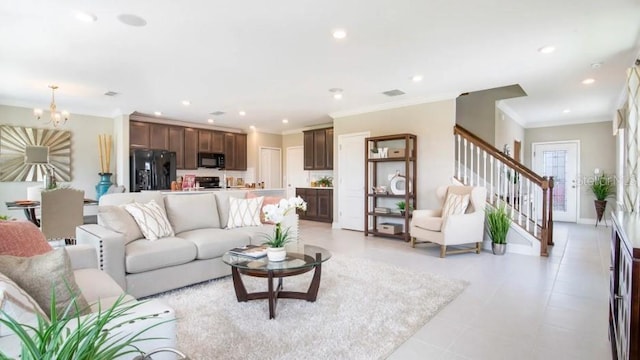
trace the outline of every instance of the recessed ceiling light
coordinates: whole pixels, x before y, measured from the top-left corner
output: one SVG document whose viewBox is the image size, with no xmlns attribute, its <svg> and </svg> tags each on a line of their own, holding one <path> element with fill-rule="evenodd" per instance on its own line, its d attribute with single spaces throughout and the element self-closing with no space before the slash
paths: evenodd
<svg viewBox="0 0 640 360">
<path fill-rule="evenodd" d="M 346 38 L 347 34 L 345 30 L 341 29 L 335 29 L 332 34 L 335 39 L 342 39 Z"/>
<path fill-rule="evenodd" d="M 209 123 L 214 123 L 214 119 L 209 118 L 207 121 Z"/>
<path fill-rule="evenodd" d="M 244 111 L 240 111 L 238 112 L 239 116 L 245 116 L 246 114 L 246 112 Z"/>
<path fill-rule="evenodd" d="M 137 27 L 141 27 L 146 25 L 147 24 L 146 20 L 145 20 L 139 16 L 131 14 L 122 14 L 117 16 L 117 19 L 124 24 L 131 26 Z"/>
<path fill-rule="evenodd" d="M 340 91 L 340 93 L 335 93 L 333 96 L 334 99 L 339 100 L 343 98 L 343 95 Z"/>
<path fill-rule="evenodd" d="M 415 75 L 410 79 L 414 82 L 419 82 L 423 80 L 423 76 L 421 75 Z"/>
<path fill-rule="evenodd" d="M 336 100 L 342 99 L 343 95 L 343 89 L 339 88 L 332 88 L 328 90 L 333 94 L 334 99 L 338 99 Z"/>
<path fill-rule="evenodd" d="M 286 124 L 290 121 L 289 120 L 285 118 L 286 119 L 282 119 L 282 123 Z"/>
<path fill-rule="evenodd" d="M 97 19 L 96 15 L 87 12 L 81 11 L 77 11 L 75 15 L 76 19 L 80 21 L 89 23 L 97 21 Z"/>
<path fill-rule="evenodd" d="M 251 130 L 255 130 L 257 128 L 253 125 L 249 125 L 251 126 L 249 127 Z"/>
<path fill-rule="evenodd" d="M 589 84 L 593 84 L 595 81 L 595 79 L 591 78 L 587 78 L 582 81 L 582 84 L 589 85 Z"/>
<path fill-rule="evenodd" d="M 184 100 L 180 103 L 182 103 L 182 105 L 187 106 L 191 105 L 191 102 L 188 100 Z"/>
<path fill-rule="evenodd" d="M 544 46 L 538 49 L 538 52 L 545 54 L 549 54 L 554 52 L 556 48 L 553 46 L 547 45 L 549 46 Z"/>
<path fill-rule="evenodd" d="M 592 63 L 591 66 L 592 69 L 600 69 L 602 65 L 602 63 L 596 62 L 597 63 Z"/>
<path fill-rule="evenodd" d="M 572 111 L 569 109 L 565 109 L 564 108 L 563 113 L 567 114 L 565 113 L 569 113 Z"/>
<path fill-rule="evenodd" d="M 155 111 L 154 114 L 156 116 L 161 116 L 162 114 L 163 113 L 159 111 Z"/>
</svg>

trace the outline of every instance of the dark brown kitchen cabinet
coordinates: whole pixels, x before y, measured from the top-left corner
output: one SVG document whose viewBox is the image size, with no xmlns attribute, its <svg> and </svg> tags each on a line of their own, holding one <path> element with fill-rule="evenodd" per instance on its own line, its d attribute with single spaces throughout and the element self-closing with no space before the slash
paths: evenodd
<svg viewBox="0 0 640 360">
<path fill-rule="evenodd" d="M 191 128 L 184 128 L 184 169 L 197 169 L 197 164 L 198 142 L 198 130 Z"/>
<path fill-rule="evenodd" d="M 149 147 L 152 149 L 169 150 L 169 125 L 149 123 L 149 130 L 150 136 Z"/>
<path fill-rule="evenodd" d="M 304 158 L 304 170 L 333 170 L 333 128 L 304 131 L 303 136 Z"/>
<path fill-rule="evenodd" d="M 219 153 L 224 153 L 225 150 L 224 133 L 217 131 L 203 130 L 199 130 L 198 133 L 199 144 L 198 149 L 200 152 Z"/>
<path fill-rule="evenodd" d="M 247 169 L 247 138 L 246 134 L 236 133 L 226 133 L 224 136 L 224 140 L 225 168 L 228 170 L 241 170 L 243 171 Z"/>
<path fill-rule="evenodd" d="M 149 123 L 142 122 L 130 121 L 129 141 L 131 148 L 145 148 L 145 149 L 150 147 L 150 128 Z"/>
<path fill-rule="evenodd" d="M 333 222 L 333 189 L 313 188 L 296 188 L 296 195 L 302 197 L 307 203 L 307 211 L 298 211 L 299 218 L 303 220 L 310 220 L 324 222 Z"/>
<path fill-rule="evenodd" d="M 183 127 L 176 127 L 172 126 L 168 128 L 168 150 L 176 153 L 176 165 L 177 169 L 185 169 L 185 148 L 184 144 L 185 136 L 185 131 Z"/>
</svg>

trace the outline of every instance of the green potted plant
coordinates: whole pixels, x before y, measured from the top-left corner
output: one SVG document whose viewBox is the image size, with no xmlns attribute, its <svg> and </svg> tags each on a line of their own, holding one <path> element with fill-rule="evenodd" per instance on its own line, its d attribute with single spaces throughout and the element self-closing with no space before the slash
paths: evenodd
<svg viewBox="0 0 640 360">
<path fill-rule="evenodd" d="M 601 174 L 596 176 L 593 182 L 590 187 L 596 199 L 594 202 L 597 216 L 596 225 L 601 222 L 605 211 L 607 202 L 606 199 L 611 196 L 615 194 L 615 185 L 614 181 L 611 176 L 606 175 L 604 172 Z"/>
<path fill-rule="evenodd" d="M 332 178 L 330 177 L 325 176 L 318 180 L 317 179 L 317 184 L 322 187 L 331 187 L 332 185 Z"/>
<path fill-rule="evenodd" d="M 510 228 L 511 220 L 504 205 L 494 209 L 493 208 L 487 211 L 487 224 L 488 230 L 492 243 L 492 250 L 495 255 L 504 255 L 505 251 L 506 251 L 507 235 Z"/>
<path fill-rule="evenodd" d="M 283 230 L 282 225 L 286 215 L 292 211 L 298 210 L 306 211 L 307 207 L 307 203 L 299 196 L 297 197 L 293 197 L 287 200 L 283 199 L 277 204 L 268 204 L 263 207 L 263 211 L 265 216 L 265 220 L 275 223 L 275 227 L 273 235 L 264 234 L 266 241 L 262 243 L 267 247 L 267 256 L 270 261 L 283 261 L 286 257 L 285 245 L 292 241 L 289 227 Z"/>
<path fill-rule="evenodd" d="M 403 200 L 398 202 L 397 201 L 396 205 L 400 211 L 400 214 L 404 216 L 407 209 L 407 206 L 405 201 Z M 408 208 L 408 209 L 410 213 L 413 209 L 412 205 L 409 205 Z"/>
</svg>

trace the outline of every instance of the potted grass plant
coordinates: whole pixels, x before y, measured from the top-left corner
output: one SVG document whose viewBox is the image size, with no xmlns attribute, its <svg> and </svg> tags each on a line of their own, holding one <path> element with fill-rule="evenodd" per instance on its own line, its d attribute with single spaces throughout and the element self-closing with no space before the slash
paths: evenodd
<svg viewBox="0 0 640 360">
<path fill-rule="evenodd" d="M 487 224 L 488 230 L 492 243 L 492 252 L 496 255 L 504 255 L 506 248 L 507 240 L 506 240 L 508 232 L 510 228 L 511 220 L 504 205 L 487 211 Z"/>
<path fill-rule="evenodd" d="M 594 202 L 597 218 L 596 225 L 601 222 L 606 208 L 607 203 L 606 199 L 611 196 L 615 194 L 615 184 L 612 178 L 604 173 L 596 176 L 593 182 L 590 187 L 593 193 L 596 198 Z"/>
<path fill-rule="evenodd" d="M 410 204 L 407 209 L 407 207 L 406 202 L 403 200 L 398 202 L 397 201 L 396 205 L 400 211 L 400 214 L 404 216 L 406 211 L 408 210 L 410 213 L 413 209 L 413 208 Z"/>
</svg>

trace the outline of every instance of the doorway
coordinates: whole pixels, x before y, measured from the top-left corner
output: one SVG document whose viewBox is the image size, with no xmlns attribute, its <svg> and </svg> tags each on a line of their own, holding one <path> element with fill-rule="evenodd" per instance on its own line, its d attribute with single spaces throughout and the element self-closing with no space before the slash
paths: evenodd
<svg viewBox="0 0 640 360">
<path fill-rule="evenodd" d="M 296 187 L 308 187 L 309 185 L 307 174 L 304 170 L 304 154 L 302 146 L 296 146 L 294 147 L 287 147 L 286 152 L 286 184 L 287 196 L 288 198 L 295 197 L 296 191 Z"/>
<path fill-rule="evenodd" d="M 365 165 L 365 153 L 364 149 L 365 139 L 371 134 L 368 132 L 364 133 L 358 133 L 339 135 L 338 140 L 338 167 L 339 171 L 338 188 L 338 216 L 340 228 L 360 231 L 364 231 L 364 213 L 365 191 L 364 187 Z"/>
<path fill-rule="evenodd" d="M 267 189 L 282 188 L 282 180 L 281 150 L 280 148 L 266 147 L 260 147 L 259 150 L 260 161 L 259 165 L 260 172 L 259 181 L 264 182 L 264 188 Z"/>
<path fill-rule="evenodd" d="M 533 170 L 542 176 L 554 176 L 553 202 L 553 219 L 558 221 L 577 222 L 578 196 L 578 186 L 577 179 L 579 159 L 579 141 L 565 141 L 561 142 L 532 143 L 532 158 Z"/>
</svg>

